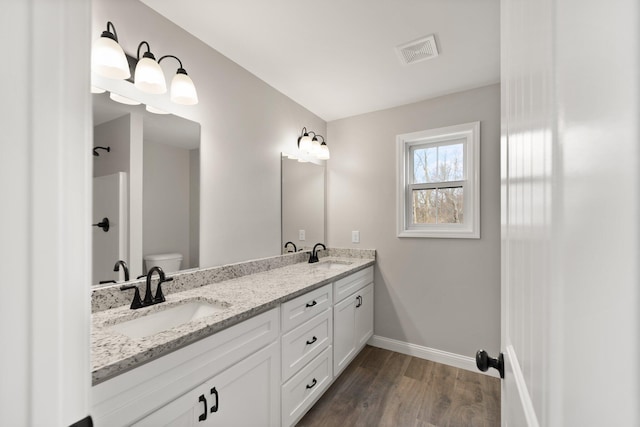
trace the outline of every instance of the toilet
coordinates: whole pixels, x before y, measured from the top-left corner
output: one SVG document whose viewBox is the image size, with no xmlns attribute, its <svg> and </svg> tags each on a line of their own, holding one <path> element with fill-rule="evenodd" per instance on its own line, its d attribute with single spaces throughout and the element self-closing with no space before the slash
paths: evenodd
<svg viewBox="0 0 640 427">
<path fill-rule="evenodd" d="M 180 270 L 182 259 L 183 261 L 183 256 L 178 253 L 168 253 L 166 254 L 157 254 L 145 255 L 144 258 L 146 271 L 148 272 L 152 267 L 157 266 L 161 267 L 165 273 L 170 273 L 175 272 Z"/>
</svg>

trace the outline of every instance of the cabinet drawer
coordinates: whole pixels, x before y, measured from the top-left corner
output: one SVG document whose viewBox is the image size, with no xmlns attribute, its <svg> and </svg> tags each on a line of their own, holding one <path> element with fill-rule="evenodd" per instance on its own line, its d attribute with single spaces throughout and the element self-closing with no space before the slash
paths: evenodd
<svg viewBox="0 0 640 427">
<path fill-rule="evenodd" d="M 288 426 L 292 425 L 299 420 L 316 400 L 330 384 L 332 379 L 332 347 L 328 346 L 321 354 L 298 373 L 282 387 L 282 426 Z"/>
<path fill-rule="evenodd" d="M 341 301 L 346 297 L 360 289 L 368 284 L 373 282 L 373 267 L 369 267 L 365 269 L 339 280 L 334 283 L 334 290 L 335 302 L 337 303 Z"/>
<path fill-rule="evenodd" d="M 332 341 L 332 326 L 333 322 L 332 309 L 330 308 L 324 312 L 296 328 L 282 337 L 282 380 L 285 381 L 330 345 Z"/>
<path fill-rule="evenodd" d="M 314 317 L 331 306 L 332 302 L 332 286 L 329 284 L 286 302 L 281 305 L 282 321 L 282 332 L 288 332 L 297 326 Z"/>
</svg>

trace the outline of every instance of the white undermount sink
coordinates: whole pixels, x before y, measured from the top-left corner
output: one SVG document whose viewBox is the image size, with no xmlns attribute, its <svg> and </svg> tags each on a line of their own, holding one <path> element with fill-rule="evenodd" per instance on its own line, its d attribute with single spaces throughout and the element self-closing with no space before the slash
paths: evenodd
<svg viewBox="0 0 640 427">
<path fill-rule="evenodd" d="M 155 311 L 143 316 L 127 321 L 107 327 L 111 330 L 118 332 L 132 338 L 143 338 L 201 318 L 206 317 L 227 309 L 228 305 L 207 302 L 203 301 L 194 301 L 179 305 L 167 307 L 166 309 Z"/>
<path fill-rule="evenodd" d="M 321 261 L 314 265 L 314 268 L 320 269 L 333 270 L 343 269 L 347 266 L 353 264 L 350 262 L 340 261 L 336 261 L 330 260 L 332 261 Z"/>
</svg>

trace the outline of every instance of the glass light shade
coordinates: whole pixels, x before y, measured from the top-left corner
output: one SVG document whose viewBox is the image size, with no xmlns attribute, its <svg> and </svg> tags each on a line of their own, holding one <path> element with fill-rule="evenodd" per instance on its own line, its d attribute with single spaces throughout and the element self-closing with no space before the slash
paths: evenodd
<svg viewBox="0 0 640 427">
<path fill-rule="evenodd" d="M 166 111 L 165 111 L 149 105 L 146 105 L 145 109 L 150 112 L 156 114 L 165 115 L 170 113 Z"/>
<path fill-rule="evenodd" d="M 320 143 L 316 137 L 315 137 L 312 139 L 310 153 L 311 154 L 315 156 L 319 156 L 318 155 L 320 151 Z"/>
<path fill-rule="evenodd" d="M 306 135 L 302 137 L 301 138 L 299 142 L 299 148 L 304 154 L 308 154 L 311 152 L 312 144 L 312 138 L 307 135 Z"/>
<path fill-rule="evenodd" d="M 128 79 L 131 75 L 126 57 L 122 48 L 116 41 L 108 37 L 102 36 L 93 43 L 91 58 L 93 71 L 100 76 L 112 79 Z"/>
<path fill-rule="evenodd" d="M 127 105 L 138 105 L 142 103 L 134 100 L 124 96 L 111 92 L 110 94 L 110 98 L 114 101 Z"/>
<path fill-rule="evenodd" d="M 194 105 L 198 103 L 198 99 L 196 90 L 192 80 L 186 73 L 177 73 L 173 78 L 171 84 L 171 101 L 178 104 L 185 105 Z"/>
<path fill-rule="evenodd" d="M 322 143 L 320 147 L 320 150 L 318 155 L 316 156 L 321 160 L 326 160 L 330 159 L 330 153 L 328 147 L 325 143 Z"/>
<path fill-rule="evenodd" d="M 159 64 L 155 60 L 148 57 L 143 57 L 138 62 L 135 69 L 134 78 L 135 87 L 144 92 L 152 94 L 161 94 L 166 93 L 167 89 L 164 74 Z"/>
<path fill-rule="evenodd" d="M 105 90 L 92 85 L 91 88 L 91 93 L 94 94 L 100 94 L 105 92 Z"/>
</svg>

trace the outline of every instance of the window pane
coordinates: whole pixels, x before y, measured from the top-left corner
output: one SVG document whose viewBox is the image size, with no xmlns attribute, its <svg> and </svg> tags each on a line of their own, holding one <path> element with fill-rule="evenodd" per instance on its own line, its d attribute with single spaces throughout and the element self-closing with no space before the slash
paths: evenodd
<svg viewBox="0 0 640 427">
<path fill-rule="evenodd" d="M 462 187 L 458 187 L 454 188 L 443 188 L 437 190 L 437 223 L 453 224 L 458 223 L 463 223 L 463 207 L 464 195 Z"/>
<path fill-rule="evenodd" d="M 463 143 L 450 145 L 439 146 L 437 156 L 438 160 L 437 167 L 437 178 L 433 181 L 449 181 L 464 180 L 464 154 Z"/>
<path fill-rule="evenodd" d="M 437 190 L 432 190 L 414 190 L 412 195 L 413 197 L 413 224 L 432 224 L 436 223 L 436 200 Z"/>
<path fill-rule="evenodd" d="M 414 150 L 413 155 L 413 172 L 414 174 L 413 183 L 427 183 L 437 181 L 437 147 L 431 147 L 429 148 L 422 148 Z"/>
</svg>

